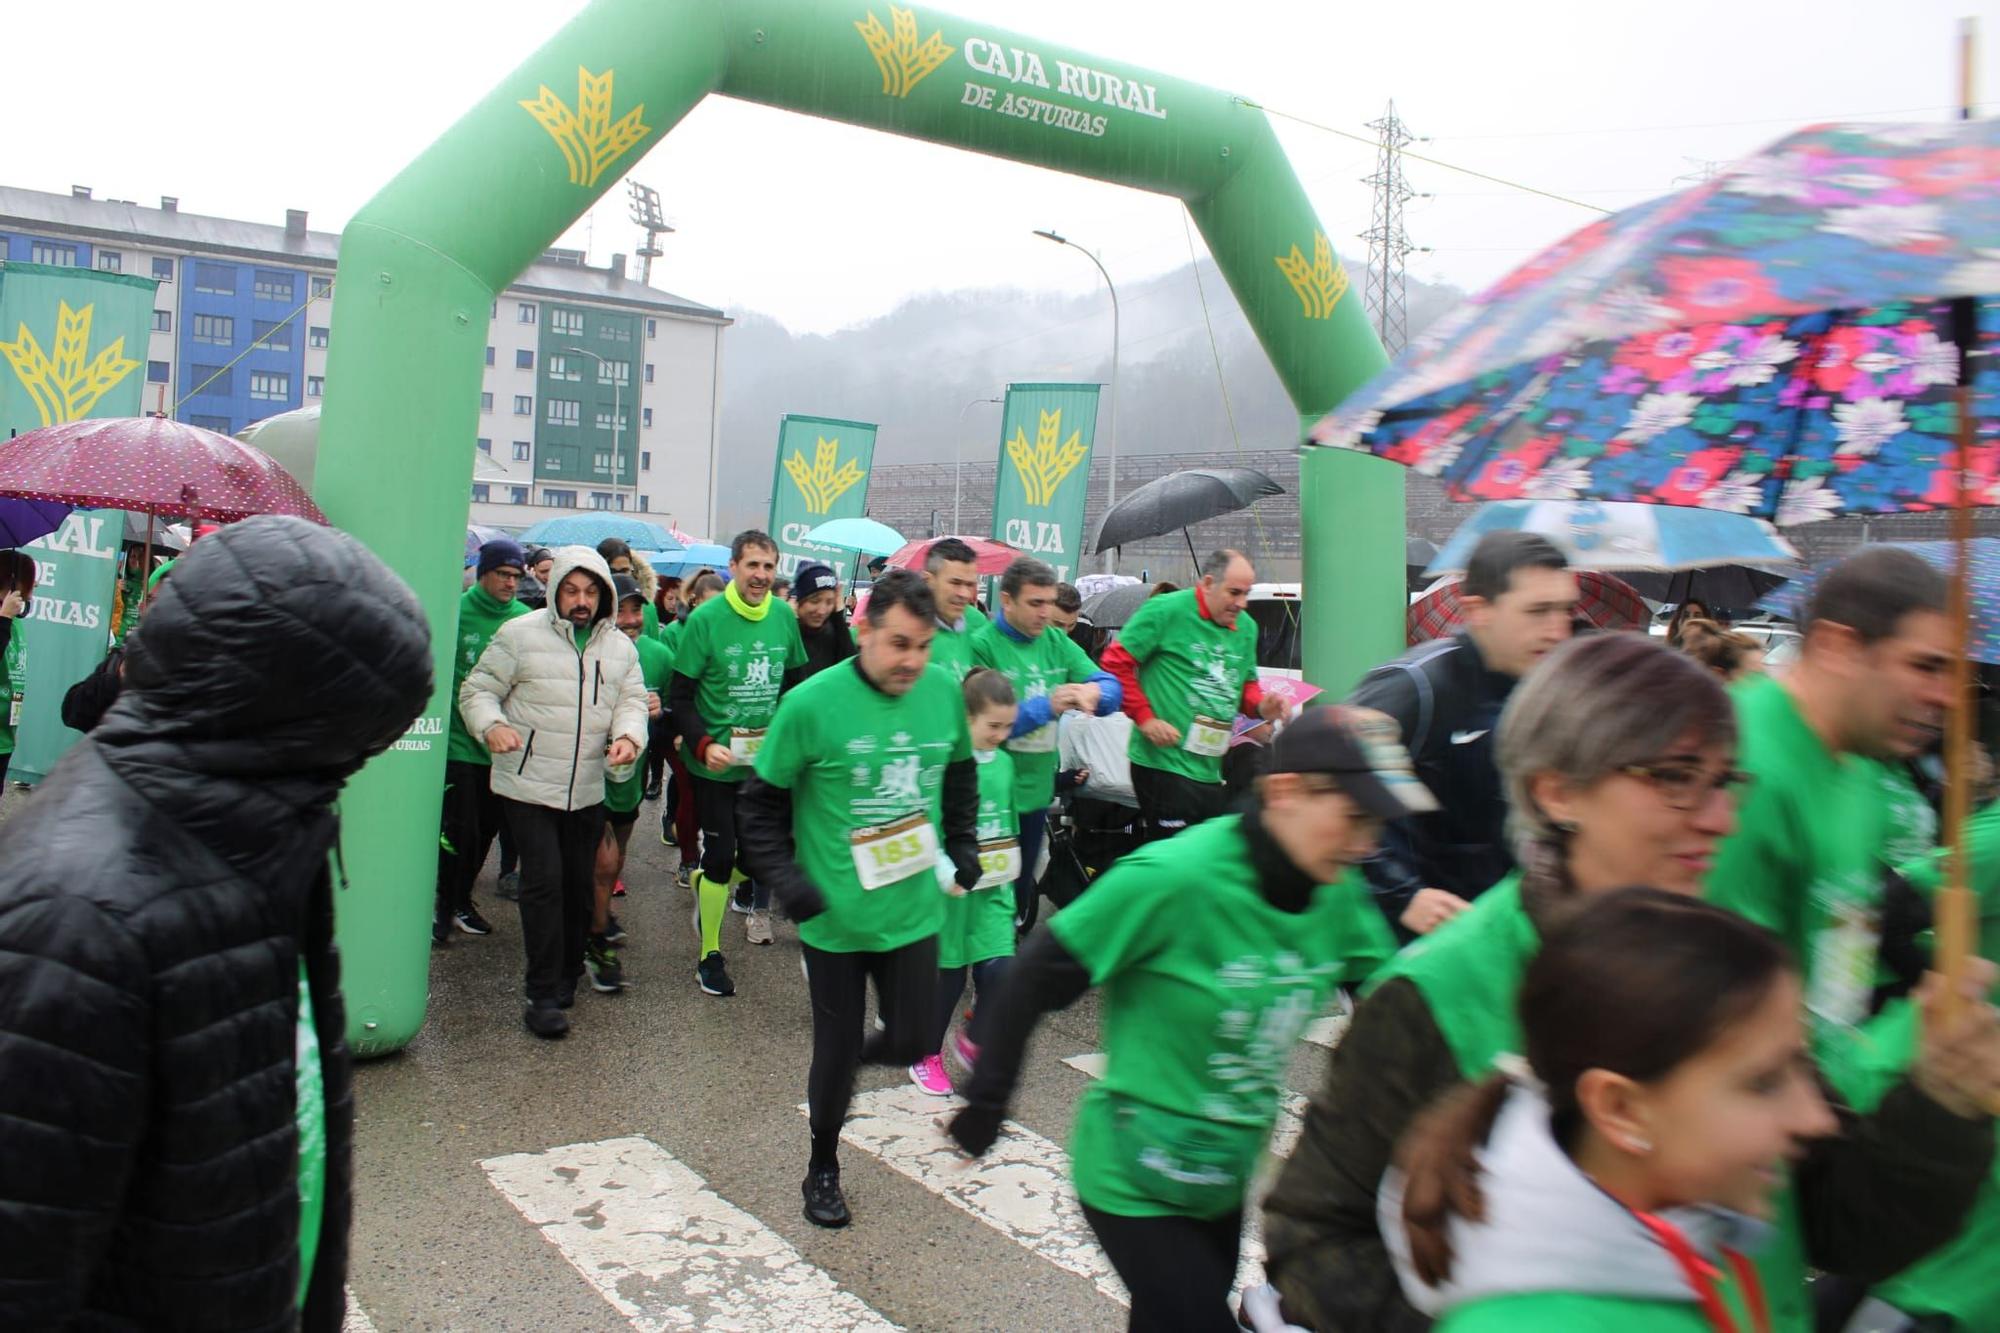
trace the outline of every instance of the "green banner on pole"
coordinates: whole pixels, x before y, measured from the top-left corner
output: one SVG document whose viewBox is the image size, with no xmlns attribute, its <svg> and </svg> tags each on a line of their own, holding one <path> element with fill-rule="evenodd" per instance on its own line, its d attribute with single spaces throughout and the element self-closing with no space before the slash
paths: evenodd
<svg viewBox="0 0 2000 1333">
<path fill-rule="evenodd" d="M 1050 563 L 1062 581 L 1073 581 L 1080 569 L 1085 540 L 1084 512 L 1100 386 L 1095 384 L 1013 384 L 1008 387 L 1004 409 L 992 532 L 993 537 Z"/>
<path fill-rule="evenodd" d="M 792 577 L 802 563 L 823 562 L 846 574 L 854 553 L 805 541 L 804 535 L 819 524 L 836 518 L 865 516 L 877 425 L 788 413 L 781 422 L 772 487 L 769 530 L 779 545 L 781 575 Z"/>
<path fill-rule="evenodd" d="M 8 263 L 0 274 L 0 437 L 84 418 L 139 415 L 156 283 L 151 279 L 72 268 Z M 97 666 L 108 651 L 124 517 L 120 510 L 75 511 L 58 530 L 26 548 L 37 564 L 37 582 L 28 612 L 15 626 L 26 650 L 26 674 L 9 777 L 32 782 L 44 778 L 79 734 L 62 725 L 59 708 L 68 689 Z"/>
</svg>

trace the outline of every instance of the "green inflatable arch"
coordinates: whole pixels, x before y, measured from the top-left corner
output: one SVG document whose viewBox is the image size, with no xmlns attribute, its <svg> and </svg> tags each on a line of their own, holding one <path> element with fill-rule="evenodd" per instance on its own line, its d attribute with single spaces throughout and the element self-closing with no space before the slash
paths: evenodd
<svg viewBox="0 0 2000 1333">
<path fill-rule="evenodd" d="M 399 1050 L 419 1028 L 425 1008 L 448 683 L 470 458 L 491 301 L 703 97 L 720 94 L 1170 195 L 1184 201 L 1302 416 L 1321 414 L 1382 366 L 1384 356 L 1328 240 L 1262 113 L 1219 91 L 892 0 L 596 0 L 380 191 L 343 233 L 316 495 L 328 515 L 380 553 L 417 590 L 434 627 L 440 693 L 407 738 L 354 779 L 343 800 L 349 890 L 339 900 L 352 1040 L 362 1055 Z M 1339 451 L 1311 451 L 1301 482 L 1310 593 L 1308 676 L 1339 688 L 1401 644 L 1403 605 L 1401 470 Z"/>
</svg>

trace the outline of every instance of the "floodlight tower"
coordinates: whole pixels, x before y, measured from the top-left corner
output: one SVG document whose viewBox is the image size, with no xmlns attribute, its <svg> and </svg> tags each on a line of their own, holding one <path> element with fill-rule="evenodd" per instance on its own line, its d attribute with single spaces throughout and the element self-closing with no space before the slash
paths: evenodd
<svg viewBox="0 0 2000 1333">
<path fill-rule="evenodd" d="M 646 232 L 645 244 L 636 252 L 640 261 L 639 282 L 649 285 L 652 260 L 664 254 L 657 239 L 663 234 L 672 233 L 675 229 L 664 221 L 658 191 L 635 180 L 627 181 L 631 202 L 630 219 Z"/>
</svg>

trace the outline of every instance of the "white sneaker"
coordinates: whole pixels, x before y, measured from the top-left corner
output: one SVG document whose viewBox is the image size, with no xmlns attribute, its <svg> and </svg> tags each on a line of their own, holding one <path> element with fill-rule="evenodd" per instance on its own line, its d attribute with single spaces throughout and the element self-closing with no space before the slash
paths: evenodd
<svg viewBox="0 0 2000 1333">
<path fill-rule="evenodd" d="M 774 941 L 774 935 L 771 914 L 768 910 L 752 910 L 746 922 L 746 940 L 753 945 L 771 945 Z"/>
</svg>

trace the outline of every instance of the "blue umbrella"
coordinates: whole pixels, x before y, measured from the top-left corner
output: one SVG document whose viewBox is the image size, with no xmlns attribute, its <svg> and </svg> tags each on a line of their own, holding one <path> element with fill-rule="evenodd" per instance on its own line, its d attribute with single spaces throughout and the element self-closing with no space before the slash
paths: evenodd
<svg viewBox="0 0 2000 1333">
<path fill-rule="evenodd" d="M 889 557 L 901 549 L 907 543 L 903 535 L 886 525 L 871 519 L 861 517 L 832 519 L 819 524 L 804 535 L 803 541 L 869 556 Z"/>
<path fill-rule="evenodd" d="M 0 498 L 0 549 L 19 547 L 56 531 L 71 511 L 72 506 L 56 502 L 26 499 Z"/>
<path fill-rule="evenodd" d="M 1798 554 L 1768 523 L 1746 516 L 1705 510 L 1635 503 L 1536 501 L 1501 501 L 1483 505 L 1451 538 L 1425 571 L 1426 578 L 1464 572 L 1478 540 L 1493 532 L 1522 531 L 1544 536 L 1565 553 L 1573 567 L 1609 571 L 1677 571 L 1737 566 L 1784 568 L 1800 564 Z"/>
<path fill-rule="evenodd" d="M 730 546 L 710 543 L 693 543 L 678 551 L 663 551 L 649 550 L 641 552 L 656 573 L 683 577 L 696 569 L 710 569 L 725 574 L 730 557 Z"/>
<path fill-rule="evenodd" d="M 594 546 L 607 539 L 615 538 L 638 550 L 673 552 L 682 550 L 683 546 L 666 527 L 645 520 L 610 512 L 593 512 L 543 520 L 520 534 L 521 543 L 551 547 L 570 545 Z"/>
</svg>

